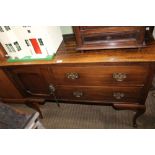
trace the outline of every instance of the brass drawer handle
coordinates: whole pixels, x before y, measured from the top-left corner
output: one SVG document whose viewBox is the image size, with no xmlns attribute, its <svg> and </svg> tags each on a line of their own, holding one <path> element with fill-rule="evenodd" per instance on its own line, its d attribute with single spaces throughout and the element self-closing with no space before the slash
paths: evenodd
<svg viewBox="0 0 155 155">
<path fill-rule="evenodd" d="M 121 82 L 122 81 L 126 78 L 127 78 L 127 75 L 124 73 L 113 73 L 113 78 L 117 81 Z"/>
<path fill-rule="evenodd" d="M 79 74 L 75 72 L 69 72 L 71 73 L 66 73 L 66 77 L 69 79 L 74 80 L 79 78 Z"/>
<path fill-rule="evenodd" d="M 114 94 L 113 92 L 113 97 L 118 100 L 123 98 L 125 95 L 124 93 L 116 92 Z"/>
<path fill-rule="evenodd" d="M 79 98 L 83 96 L 83 92 L 81 91 L 75 91 L 74 93 L 73 91 L 73 96 L 77 98 Z"/>
</svg>

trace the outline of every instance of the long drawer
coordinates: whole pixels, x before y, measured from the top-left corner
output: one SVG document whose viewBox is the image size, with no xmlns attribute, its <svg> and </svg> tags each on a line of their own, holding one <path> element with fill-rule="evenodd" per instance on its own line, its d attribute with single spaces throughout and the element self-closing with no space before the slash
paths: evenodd
<svg viewBox="0 0 155 155">
<path fill-rule="evenodd" d="M 57 95 L 58 99 L 63 100 L 69 100 L 86 101 L 99 101 L 116 102 L 120 102 L 124 101 L 128 102 L 132 101 L 137 102 L 141 99 L 140 98 L 142 91 L 142 87 L 114 87 L 106 86 L 102 87 L 96 86 L 98 87 L 89 86 L 91 87 L 80 86 L 74 87 L 76 86 L 57 86 Z"/>
<path fill-rule="evenodd" d="M 134 85 L 132 86 L 140 85 L 144 85 L 148 75 L 148 66 L 142 65 L 143 66 L 133 65 L 129 66 L 91 66 L 85 67 L 87 66 L 73 67 L 67 67 L 61 66 L 63 67 L 54 67 L 53 70 L 54 76 L 56 77 L 56 81 L 57 85 L 77 85 L 96 86 L 103 86 L 104 84 L 113 85 Z"/>
</svg>

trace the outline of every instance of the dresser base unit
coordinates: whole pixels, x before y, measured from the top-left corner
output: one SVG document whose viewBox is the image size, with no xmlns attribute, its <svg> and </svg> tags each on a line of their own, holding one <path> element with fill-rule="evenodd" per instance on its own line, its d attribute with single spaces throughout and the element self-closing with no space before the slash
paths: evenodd
<svg viewBox="0 0 155 155">
<path fill-rule="evenodd" d="M 144 48 L 142 48 L 140 52 L 138 49 L 115 49 L 102 50 L 94 52 L 77 52 L 76 49 L 75 37 L 64 38 L 64 41 L 61 45 L 54 59 L 45 61 L 40 60 L 29 62 L 15 62 L 9 63 L 5 61 L 0 63 L 1 67 L 0 77 L 4 77 L 4 78 L 0 78 L 0 83 L 3 88 L 0 92 L 0 97 L 3 102 L 10 103 L 23 103 L 39 111 L 42 117 L 40 106 L 49 101 L 56 103 L 57 105 L 61 107 L 61 102 L 68 103 L 77 104 L 104 105 L 102 106 L 108 105 L 117 110 L 131 110 L 136 112 L 133 118 L 133 126 L 136 127 L 138 123 L 137 120 L 146 110 L 145 103 L 148 93 L 151 87 L 153 76 L 155 73 L 155 42 Z M 6 78 L 6 82 L 2 79 Z"/>
</svg>

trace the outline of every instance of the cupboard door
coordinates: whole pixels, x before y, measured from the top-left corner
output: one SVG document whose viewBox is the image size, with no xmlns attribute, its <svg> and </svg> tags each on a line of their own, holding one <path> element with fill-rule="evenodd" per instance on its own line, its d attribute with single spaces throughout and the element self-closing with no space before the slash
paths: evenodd
<svg viewBox="0 0 155 155">
<path fill-rule="evenodd" d="M 7 76 L 4 71 L 0 69 L 0 98 L 6 98 L 17 99 L 22 98 L 22 96 L 18 90 L 10 80 Z"/>
<path fill-rule="evenodd" d="M 50 96 L 50 93 L 49 86 L 51 83 L 52 79 L 49 73 L 48 68 L 49 67 L 17 67 L 9 70 L 10 73 L 19 87 L 26 96 L 31 96 L 46 97 Z"/>
</svg>

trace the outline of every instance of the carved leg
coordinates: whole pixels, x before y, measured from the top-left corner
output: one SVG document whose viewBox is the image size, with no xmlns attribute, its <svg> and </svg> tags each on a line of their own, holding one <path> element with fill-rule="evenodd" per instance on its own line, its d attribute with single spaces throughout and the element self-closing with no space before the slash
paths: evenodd
<svg viewBox="0 0 155 155">
<path fill-rule="evenodd" d="M 133 118 L 133 127 L 136 128 L 137 128 L 137 122 L 136 122 L 138 117 L 140 117 L 146 110 L 146 108 L 142 109 L 137 110 L 137 111 Z"/>
<path fill-rule="evenodd" d="M 38 111 L 40 115 L 40 118 L 43 118 L 43 115 L 40 109 L 40 104 L 44 104 L 45 103 L 45 99 L 35 99 L 27 98 L 25 102 L 25 104 L 29 107 L 34 109 Z"/>
<path fill-rule="evenodd" d="M 27 102 L 26 105 L 31 108 L 34 109 L 39 112 L 40 116 L 40 118 L 43 118 L 43 115 L 40 109 L 40 107 L 39 103 L 33 102 Z"/>
<path fill-rule="evenodd" d="M 138 117 L 142 115 L 145 111 L 146 109 L 145 105 L 135 104 L 113 104 L 112 107 L 116 110 L 129 110 L 136 111 L 136 113 L 133 118 L 133 127 L 137 127 L 137 125 L 136 121 Z"/>
</svg>

